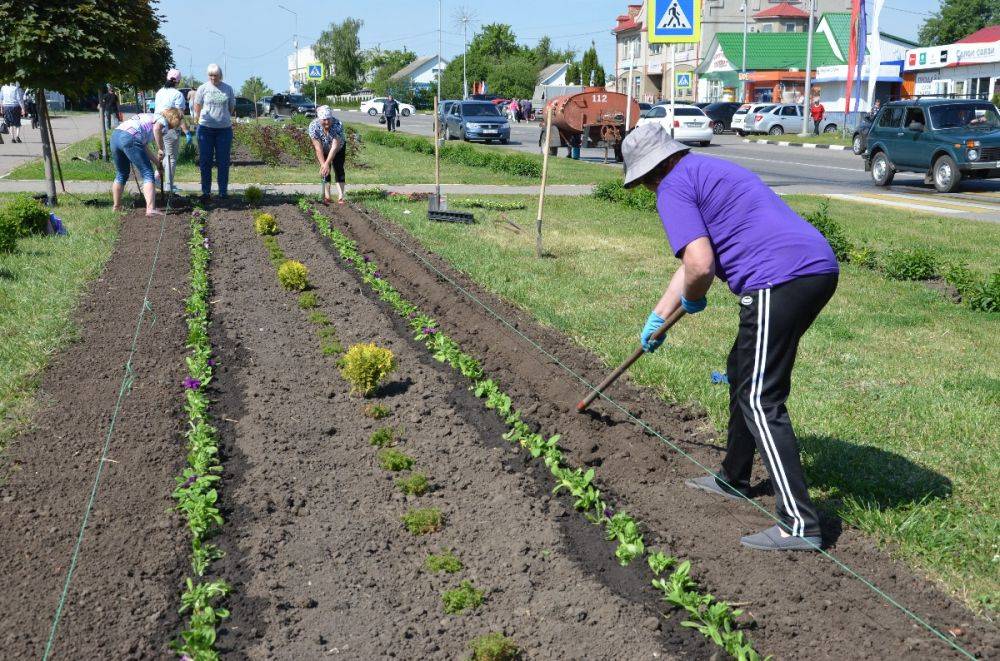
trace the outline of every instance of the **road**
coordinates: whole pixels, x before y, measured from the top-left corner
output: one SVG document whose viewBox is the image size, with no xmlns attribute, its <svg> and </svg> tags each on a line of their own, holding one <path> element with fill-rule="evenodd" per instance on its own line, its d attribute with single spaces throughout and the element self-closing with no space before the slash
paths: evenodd
<svg viewBox="0 0 1000 661">
<path fill-rule="evenodd" d="M 726 134 L 716 137 L 709 147 L 693 147 L 693 151 L 737 163 L 751 170 L 780 194 L 822 194 L 837 198 L 878 206 L 925 212 L 963 218 L 1000 222 L 1000 180 L 967 181 L 960 192 L 952 194 L 939 194 L 929 185 L 924 185 L 922 176 L 914 173 L 901 173 L 896 176 L 893 186 L 883 189 L 874 186 L 868 173 L 864 171 L 862 159 L 849 151 L 787 147 L 746 142 L 735 135 Z M 537 123 L 524 123 L 512 125 L 510 145 L 496 146 L 535 154 L 539 153 L 538 141 L 540 130 Z M 433 135 L 433 117 L 421 114 L 401 119 L 402 131 L 428 136 Z M 343 121 L 379 126 L 377 119 L 354 110 L 335 113 Z M 604 149 L 583 149 L 581 159 L 603 164 Z M 560 150 L 560 157 L 565 157 L 565 150 Z"/>
<path fill-rule="evenodd" d="M 11 144 L 9 135 L 4 135 L 4 144 L 0 146 L 0 178 L 6 176 L 9 172 L 23 163 L 41 158 L 41 146 L 40 131 L 32 129 L 30 120 L 23 120 L 21 135 L 23 142 L 19 144 Z M 69 145 L 99 132 L 100 126 L 97 113 L 89 114 L 62 114 L 52 110 L 51 120 L 57 149 L 62 149 Z"/>
</svg>

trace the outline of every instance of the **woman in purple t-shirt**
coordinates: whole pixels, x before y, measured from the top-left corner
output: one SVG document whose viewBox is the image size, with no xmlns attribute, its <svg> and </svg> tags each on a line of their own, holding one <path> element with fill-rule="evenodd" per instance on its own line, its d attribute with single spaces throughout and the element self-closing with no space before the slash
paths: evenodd
<svg viewBox="0 0 1000 661">
<path fill-rule="evenodd" d="M 657 207 L 673 252 L 682 262 L 640 333 L 643 349 L 652 353 L 663 342 L 650 337 L 681 306 L 688 315 L 702 311 L 707 305 L 706 293 L 717 276 L 740 298 L 740 327 L 726 365 L 730 389 L 730 412 L 727 451 L 718 474 L 687 480 L 689 486 L 732 499 L 749 498 L 751 469 L 755 451 L 759 452 L 774 485 L 779 525 L 741 539 L 742 545 L 763 550 L 818 550 L 822 543 L 818 514 L 808 494 L 796 439 L 785 405 L 790 392 L 790 379 L 800 339 L 835 292 L 839 269 L 834 253 L 821 233 L 792 210 L 752 172 L 724 160 L 690 153 L 688 147 L 672 139 L 658 123 L 638 127 L 623 142 L 626 188 L 641 184 L 657 194 Z"/>
</svg>

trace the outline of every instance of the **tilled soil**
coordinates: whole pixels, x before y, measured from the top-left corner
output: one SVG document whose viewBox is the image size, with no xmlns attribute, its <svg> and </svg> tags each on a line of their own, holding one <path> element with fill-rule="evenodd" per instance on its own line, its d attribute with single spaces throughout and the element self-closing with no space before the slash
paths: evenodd
<svg viewBox="0 0 1000 661">
<path fill-rule="evenodd" d="M 224 502 L 229 511 L 222 543 L 229 555 L 217 572 L 233 584 L 232 617 L 219 640 L 223 654 L 235 658 L 364 658 L 453 659 L 467 657 L 469 640 L 495 630 L 511 636 L 531 659 L 707 658 L 717 651 L 694 632 L 658 617 L 659 604 L 646 588 L 650 575 L 618 567 L 600 531 L 549 494 L 551 483 L 500 437 L 505 429 L 468 391 L 468 383 L 431 359 L 396 316 L 371 300 L 292 205 L 273 210 L 283 231 L 278 238 L 287 258 L 302 261 L 343 345 L 373 341 L 394 351 L 399 367 L 373 401 L 390 408 L 390 416 L 377 422 L 362 415 L 363 401 L 351 396 L 331 357 L 322 356 L 318 336 L 292 294 L 282 290 L 247 212 L 214 212 L 211 221 L 214 339 L 219 360 L 215 414 L 225 422 L 221 429 L 227 451 Z M 393 482 L 402 475 L 379 468 L 369 436 L 387 424 L 402 432 L 396 448 L 416 458 L 415 468 L 430 478 L 433 490 L 421 497 L 403 495 Z M 464 615 L 447 615 L 440 594 L 464 580 L 485 591 L 484 605 Z M 430 535 L 413 537 L 399 520 L 412 507 L 438 507 L 445 516 L 444 528 Z M 465 566 L 459 573 L 434 575 L 422 567 L 428 553 L 452 548 Z"/>
<path fill-rule="evenodd" d="M 169 640 L 179 632 L 178 605 L 182 574 L 187 566 L 188 541 L 169 497 L 185 455 L 180 441 L 184 343 L 187 331 L 183 318 L 183 300 L 188 290 L 187 219 L 182 215 L 170 215 L 149 297 L 152 307 L 141 330 L 134 361 L 135 381 L 121 408 L 53 648 L 53 658 L 82 659 L 164 658 Z M 14 438 L 8 455 L 12 470 L 7 484 L 0 489 L 0 659 L 30 659 L 42 656 L 91 491 L 139 315 L 160 225 L 140 212 L 124 216 L 117 245 L 103 275 L 91 285 L 75 316 L 80 338 L 54 359 L 40 381 L 38 410 L 31 428 Z"/>
<path fill-rule="evenodd" d="M 443 330 L 483 363 L 486 373 L 499 382 L 530 421 L 537 422 L 546 433 L 560 433 L 568 459 L 576 465 L 596 466 L 602 491 L 614 494 L 656 539 L 680 557 L 692 560 L 698 580 L 719 598 L 742 603 L 759 627 L 750 633 L 757 649 L 780 658 L 839 659 L 949 659 L 958 653 L 820 554 L 769 554 L 740 547 L 738 537 L 770 526 L 773 522 L 746 504 L 720 499 L 684 487 L 683 478 L 700 475 L 700 470 L 607 403 L 597 402 L 589 414 L 577 414 L 574 407 L 584 393 L 577 379 L 521 336 L 525 334 L 577 374 L 596 384 L 606 375 L 600 358 L 488 293 L 423 248 L 401 228 L 381 218 L 347 206 L 325 212 L 377 262 L 383 274 L 402 294 L 440 321 Z M 1000 656 L 1000 633 L 995 625 L 976 617 L 855 530 L 840 530 L 837 521 L 827 521 L 823 532 L 831 553 L 945 634 L 984 659 Z M 623 379 L 609 393 L 627 409 L 710 467 L 722 458 L 703 419 L 691 411 L 667 404 Z M 458 284 L 511 324 L 506 325 L 454 287 Z M 760 502 L 773 509 L 773 498 L 766 496 Z"/>
</svg>

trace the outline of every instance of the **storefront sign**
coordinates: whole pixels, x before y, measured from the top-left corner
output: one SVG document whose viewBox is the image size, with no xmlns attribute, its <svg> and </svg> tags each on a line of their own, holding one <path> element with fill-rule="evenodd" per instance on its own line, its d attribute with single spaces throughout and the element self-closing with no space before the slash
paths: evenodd
<svg viewBox="0 0 1000 661">
<path fill-rule="evenodd" d="M 931 72 L 917 73 L 915 79 L 914 94 L 919 95 L 933 95 L 939 93 L 937 82 L 941 76 L 938 71 Z"/>
<path fill-rule="evenodd" d="M 974 64 L 1000 62 L 1000 40 L 999 42 L 972 44 L 953 44 L 930 47 L 911 49 L 907 51 L 904 63 L 904 70 L 911 71 L 929 69 L 934 69 L 962 64 Z"/>
<path fill-rule="evenodd" d="M 718 47 L 713 56 L 708 68 L 706 70 L 707 72 L 728 71 L 733 71 L 733 68 L 721 47 Z"/>
</svg>

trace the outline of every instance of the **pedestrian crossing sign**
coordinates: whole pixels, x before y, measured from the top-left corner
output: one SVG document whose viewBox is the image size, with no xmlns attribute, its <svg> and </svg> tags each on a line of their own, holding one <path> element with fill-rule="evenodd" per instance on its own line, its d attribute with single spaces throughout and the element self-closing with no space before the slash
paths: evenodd
<svg viewBox="0 0 1000 661">
<path fill-rule="evenodd" d="M 311 63 L 307 65 L 307 74 L 306 78 L 309 80 L 323 80 L 324 76 L 324 67 L 322 63 Z"/>
<path fill-rule="evenodd" d="M 692 85 L 692 74 L 689 72 L 677 72 L 675 75 L 676 87 L 682 89 L 690 89 Z"/>
<path fill-rule="evenodd" d="M 648 41 L 652 43 L 691 43 L 700 41 L 701 25 L 701 0 L 650 0 L 647 19 Z"/>
</svg>

